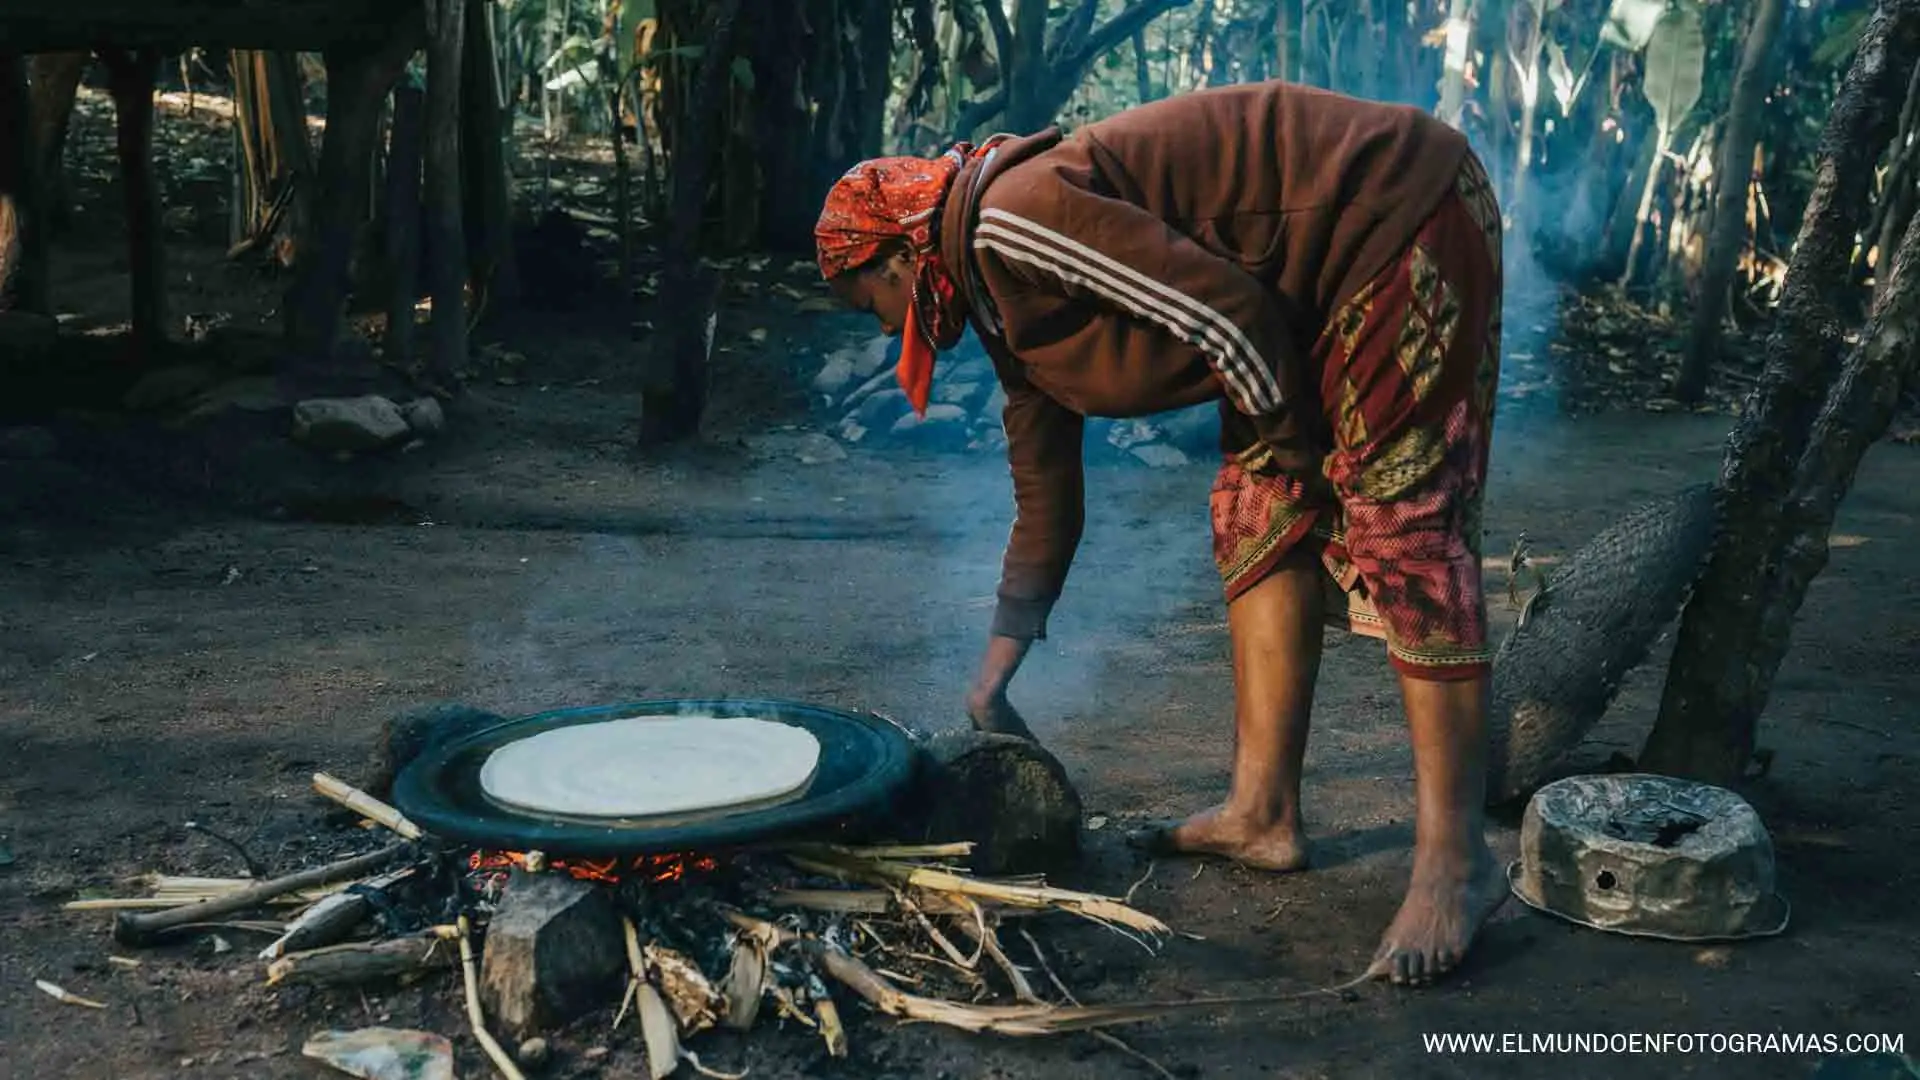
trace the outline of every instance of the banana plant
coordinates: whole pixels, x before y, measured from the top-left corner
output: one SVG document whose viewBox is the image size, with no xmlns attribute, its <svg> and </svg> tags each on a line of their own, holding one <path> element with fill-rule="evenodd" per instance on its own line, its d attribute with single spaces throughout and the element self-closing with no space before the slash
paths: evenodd
<svg viewBox="0 0 1920 1080">
<path fill-rule="evenodd" d="M 1623 289 L 1630 283 L 1652 201 L 1673 134 L 1685 122 L 1702 94 L 1707 48 L 1699 10 L 1693 3 L 1683 3 L 1660 16 L 1647 39 L 1642 85 L 1643 94 L 1654 111 L 1656 125 L 1655 148 L 1636 213 L 1633 236 L 1619 283 Z"/>
</svg>

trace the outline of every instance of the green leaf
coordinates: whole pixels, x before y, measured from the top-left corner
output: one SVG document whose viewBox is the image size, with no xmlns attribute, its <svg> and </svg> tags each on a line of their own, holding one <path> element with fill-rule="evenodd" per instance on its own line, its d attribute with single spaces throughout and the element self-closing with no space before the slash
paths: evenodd
<svg viewBox="0 0 1920 1080">
<path fill-rule="evenodd" d="M 1613 0 L 1602 30 L 1602 41 L 1630 52 L 1636 52 L 1647 46 L 1666 9 L 1665 0 Z"/>
<path fill-rule="evenodd" d="M 1833 66 L 1849 58 L 1855 50 L 1865 25 L 1869 13 L 1863 10 L 1846 14 L 1837 18 L 1826 36 L 1815 50 L 1812 57 L 1814 63 L 1819 66 Z"/>
<path fill-rule="evenodd" d="M 1570 116 L 1574 99 L 1575 77 L 1567 61 L 1564 51 L 1557 42 L 1549 40 L 1544 44 L 1548 55 L 1548 76 L 1554 97 L 1560 108 L 1563 116 Z"/>
<path fill-rule="evenodd" d="M 1655 113 L 1656 122 L 1663 131 L 1674 132 L 1698 102 L 1703 88 L 1704 68 L 1707 50 L 1699 10 L 1691 5 L 1682 5 L 1661 18 L 1647 44 L 1642 87 L 1645 96 Z"/>
<path fill-rule="evenodd" d="M 751 93 L 755 85 L 754 71 L 750 60 L 745 57 L 735 57 L 730 66 L 732 77 Z"/>
</svg>

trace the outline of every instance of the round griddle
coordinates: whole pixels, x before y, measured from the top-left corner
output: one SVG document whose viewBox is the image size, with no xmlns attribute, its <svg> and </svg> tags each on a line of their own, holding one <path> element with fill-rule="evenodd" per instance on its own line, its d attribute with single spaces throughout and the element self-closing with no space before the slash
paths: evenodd
<svg viewBox="0 0 1920 1080">
<path fill-rule="evenodd" d="M 462 732 L 428 748 L 398 774 L 393 793 L 397 808 L 431 834 L 490 848 L 598 857 L 695 852 L 730 847 L 829 827 L 881 809 L 910 780 L 913 767 L 913 744 L 905 730 L 878 716 L 777 700 L 714 699 L 654 701 L 551 711 Z M 651 714 L 751 717 L 803 727 L 819 741 L 821 750 L 817 772 L 805 791 L 777 803 L 676 815 L 669 819 L 584 820 L 528 813 L 503 806 L 485 796 L 479 781 L 481 766 L 493 751 L 511 742 L 557 728 Z"/>
</svg>

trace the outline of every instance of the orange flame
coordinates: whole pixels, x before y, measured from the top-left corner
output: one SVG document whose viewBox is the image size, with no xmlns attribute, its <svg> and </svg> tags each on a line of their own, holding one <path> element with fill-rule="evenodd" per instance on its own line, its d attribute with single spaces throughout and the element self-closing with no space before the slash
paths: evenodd
<svg viewBox="0 0 1920 1080">
<path fill-rule="evenodd" d="M 680 854 L 638 856 L 624 861 L 618 858 L 569 860 L 551 859 L 547 861 L 547 869 L 568 874 L 576 879 L 615 884 L 634 875 L 648 883 L 666 883 L 680 881 L 692 870 L 703 873 L 717 869 L 718 863 L 713 858 Z M 469 871 L 474 872 L 527 868 L 527 854 L 523 852 L 492 852 L 478 851 L 469 856 Z"/>
</svg>

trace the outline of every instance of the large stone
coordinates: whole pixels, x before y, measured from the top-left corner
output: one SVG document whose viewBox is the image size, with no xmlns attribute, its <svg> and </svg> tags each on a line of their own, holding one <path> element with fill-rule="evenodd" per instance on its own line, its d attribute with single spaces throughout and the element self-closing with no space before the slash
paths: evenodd
<svg viewBox="0 0 1920 1080">
<path fill-rule="evenodd" d="M 606 887 L 555 873 L 530 874 L 512 871 L 502 901 L 489 922 L 481 965 L 480 994 L 487 1013 L 516 1043 L 570 1022 L 589 1012 L 613 1005 L 627 967 L 619 914 Z"/>
<path fill-rule="evenodd" d="M 904 392 L 898 389 L 879 391 L 867 398 L 847 416 L 868 430 L 888 430 L 904 415 L 911 415 L 911 409 Z"/>
<path fill-rule="evenodd" d="M 1218 455 L 1220 446 L 1220 431 L 1219 408 L 1217 404 L 1206 404 L 1159 415 L 1154 418 L 1156 426 L 1161 430 L 1163 441 L 1193 456 L 1202 457 Z"/>
<path fill-rule="evenodd" d="M 24 426 L 0 429 L 0 459 L 34 460 L 54 457 L 58 450 L 58 441 L 53 432 L 41 427 Z"/>
<path fill-rule="evenodd" d="M 897 389 L 897 374 L 890 369 L 870 375 L 841 402 L 843 407 L 848 410 L 854 410 L 876 394 L 883 393 L 890 388 Z"/>
<path fill-rule="evenodd" d="M 974 870 L 988 876 L 1044 872 L 1070 864 L 1079 854 L 1082 807 L 1080 798 L 1060 761 L 1037 743 L 1016 737 L 959 730 L 924 739 L 920 758 L 921 776 L 907 810 L 929 842 L 973 841 L 976 845 L 970 861 Z"/>
<path fill-rule="evenodd" d="M 400 406 L 401 415 L 412 433 L 421 437 L 428 437 L 440 434 L 446 426 L 445 410 L 435 397 L 424 396 Z"/>
<path fill-rule="evenodd" d="M 812 389 L 830 400 L 839 400 L 841 396 L 855 380 L 855 365 L 858 354 L 850 350 L 842 350 L 829 356 L 812 381 Z"/>
<path fill-rule="evenodd" d="M 382 448 L 406 438 L 411 434 L 411 429 L 398 407 L 388 399 L 374 394 L 356 398 L 316 398 L 299 402 L 294 408 L 293 438 L 297 441 L 323 451 L 336 452 L 356 452 Z"/>
<path fill-rule="evenodd" d="M 1178 467 L 1190 464 L 1190 457 L 1178 448 L 1164 443 L 1148 443 L 1132 447 L 1129 451 L 1133 457 L 1150 466 L 1158 468 Z"/>
<path fill-rule="evenodd" d="M 938 448 L 956 448 L 965 446 L 968 440 L 967 412 L 956 404 L 935 404 L 928 407 L 924 416 L 909 412 L 895 421 L 890 430 L 891 437 L 919 446 Z"/>
<path fill-rule="evenodd" d="M 142 377 L 124 394 L 123 405 L 131 411 L 145 411 L 182 403 L 212 384 L 217 374 L 208 364 L 188 364 L 161 368 Z"/>
<path fill-rule="evenodd" d="M 963 381 L 955 380 L 942 381 L 936 378 L 931 394 L 933 401 L 944 404 L 951 404 L 966 409 L 971 409 L 984 399 L 987 383 L 976 380 Z"/>
</svg>

